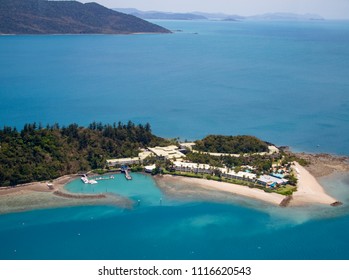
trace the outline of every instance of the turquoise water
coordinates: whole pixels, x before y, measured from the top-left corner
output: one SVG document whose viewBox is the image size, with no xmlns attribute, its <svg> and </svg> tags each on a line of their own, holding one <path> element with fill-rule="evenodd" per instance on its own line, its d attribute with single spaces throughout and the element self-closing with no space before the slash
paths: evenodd
<svg viewBox="0 0 349 280">
<path fill-rule="evenodd" d="M 155 133 L 162 136 L 195 139 L 210 133 L 237 134 L 252 134 L 279 145 L 288 145 L 299 151 L 330 152 L 349 156 L 349 22 L 181 22 L 161 21 L 162 26 L 183 32 L 167 35 L 101 36 L 0 36 L 0 125 L 14 125 L 20 128 L 26 122 L 58 123 L 65 124 L 73 122 L 85 125 L 93 121 L 113 122 L 118 121 L 150 122 Z M 260 203 L 238 200 L 233 205 L 213 202 L 173 200 L 160 191 L 150 177 L 133 173 L 134 178 L 129 183 L 121 175 L 93 186 L 85 186 L 78 180 L 68 185 L 68 189 L 75 192 L 113 192 L 132 198 L 137 205 L 131 211 L 109 206 L 77 207 L 31 211 L 0 216 L 0 238 L 3 242 L 0 251 L 0 259 L 349 259 L 349 246 L 347 239 L 349 232 L 349 175 L 338 175 L 322 180 L 328 192 L 345 203 L 343 207 L 333 208 L 316 206 L 293 209 L 282 209 Z"/>
<path fill-rule="evenodd" d="M 149 176 L 143 174 L 131 173 L 133 180 L 126 180 L 123 174 L 114 174 L 114 179 L 106 180 L 99 180 L 97 184 L 85 184 L 80 180 L 76 180 L 70 183 L 65 187 L 69 192 L 94 194 L 100 193 L 110 193 L 117 194 L 122 196 L 131 198 L 134 201 L 141 206 L 157 206 L 165 202 L 163 196 L 161 192 L 156 186 L 155 182 L 149 179 Z"/>
<path fill-rule="evenodd" d="M 210 133 L 235 134 L 252 134 L 279 145 L 289 145 L 298 150 L 349 154 L 349 94 L 349 22 L 202 22 L 180 22 L 162 21 L 162 25 L 173 30 L 180 29 L 184 32 L 166 35 L 104 36 L 0 36 L 0 125 L 15 125 L 21 128 L 25 122 L 59 123 L 64 124 L 75 122 L 85 126 L 93 121 L 113 122 L 118 121 L 151 122 L 154 132 L 162 136 L 195 139 L 203 137 Z"/>
<path fill-rule="evenodd" d="M 116 175 L 114 180 L 101 181 L 96 185 L 85 185 L 78 179 L 67 185 L 67 189 L 73 192 L 92 193 L 104 192 L 115 193 L 129 197 L 137 203 L 132 211 L 109 206 L 70 207 L 57 209 L 40 210 L 9 214 L 0 216 L 0 238 L 8 242 L 3 242 L 0 252 L 0 259 L 349 259 L 349 246 L 347 240 L 349 232 L 349 202 L 348 175 L 337 176 L 323 181 L 331 195 L 340 195 L 345 205 L 340 208 L 317 206 L 285 209 L 256 202 L 254 207 L 241 201 L 235 204 L 209 203 L 198 200 L 183 202 L 168 197 L 159 190 L 150 176 L 139 174 L 133 174 L 133 181 L 128 181 L 121 175 Z"/>
</svg>

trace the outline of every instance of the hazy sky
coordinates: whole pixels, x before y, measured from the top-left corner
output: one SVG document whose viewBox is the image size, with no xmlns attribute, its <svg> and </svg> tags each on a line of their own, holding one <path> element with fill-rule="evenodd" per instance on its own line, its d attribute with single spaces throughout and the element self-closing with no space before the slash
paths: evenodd
<svg viewBox="0 0 349 280">
<path fill-rule="evenodd" d="M 81 2 L 97 2 L 109 8 L 136 8 L 142 10 L 151 10 L 177 12 L 203 11 L 206 12 L 222 12 L 232 14 L 237 14 L 246 16 L 270 12 L 289 12 L 302 14 L 309 13 L 318 14 L 329 19 L 349 19 L 349 0 L 96 0 L 84 1 L 78 0 Z"/>
</svg>

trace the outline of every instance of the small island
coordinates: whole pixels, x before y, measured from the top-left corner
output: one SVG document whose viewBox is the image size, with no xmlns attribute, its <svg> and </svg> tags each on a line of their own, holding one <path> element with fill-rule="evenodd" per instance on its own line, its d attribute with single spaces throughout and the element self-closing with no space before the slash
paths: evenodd
<svg viewBox="0 0 349 280">
<path fill-rule="evenodd" d="M 36 0 L 0 0 L 0 34 L 97 34 L 124 34 L 147 33 L 171 33 L 170 31 L 162 27 L 139 18 L 112 10 L 95 3 L 89 3 L 83 4 L 77 1 L 58 1 Z"/>
<path fill-rule="evenodd" d="M 74 124 L 62 127 L 58 124 L 43 126 L 39 124 L 26 124 L 21 131 L 11 127 L 5 127 L 0 130 L 0 200 L 5 207 L 0 212 L 22 211 L 29 209 L 75 205 L 113 204 L 130 209 L 134 202 L 125 197 L 108 194 L 71 194 L 63 188 L 65 184 L 79 177 L 87 184 L 99 183 L 88 176 L 125 172 L 126 179 L 132 179 L 132 172 L 142 172 L 152 174 L 159 188 L 167 195 L 180 197 L 193 196 L 202 190 L 246 197 L 285 207 L 309 204 L 321 204 L 337 206 L 342 203 L 327 194 L 309 170 L 325 170 L 330 172 L 314 174 L 318 177 L 337 171 L 349 171 L 347 158 L 327 155 L 294 154 L 285 147 L 279 147 L 252 136 L 243 135 L 235 136 L 211 135 L 193 142 L 181 142 L 176 139 L 166 139 L 153 134 L 149 123 L 137 125 L 130 121 L 126 124 L 120 123 L 109 124 L 91 123 L 87 128 Z M 175 187 L 179 181 L 182 187 Z M 183 185 L 192 186 L 186 189 Z"/>
</svg>

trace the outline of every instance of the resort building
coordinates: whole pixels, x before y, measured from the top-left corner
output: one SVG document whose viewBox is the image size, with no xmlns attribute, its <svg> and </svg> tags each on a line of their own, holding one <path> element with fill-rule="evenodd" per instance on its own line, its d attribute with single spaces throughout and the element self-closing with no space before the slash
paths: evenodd
<svg viewBox="0 0 349 280">
<path fill-rule="evenodd" d="M 198 153 L 209 154 L 209 155 L 218 157 L 225 156 L 237 157 L 244 156 L 249 156 L 251 155 L 250 153 L 240 154 L 222 153 L 204 152 L 199 151 L 191 149 L 193 150 L 191 151 Z M 270 155 L 279 153 L 279 149 L 277 147 L 273 146 L 268 146 L 268 152 L 251 153 L 253 154 L 252 155 Z M 193 144 L 191 147 L 194 146 Z M 180 144 L 183 145 L 183 144 L 184 143 Z"/>
<path fill-rule="evenodd" d="M 153 170 L 156 169 L 156 165 L 154 163 L 153 165 L 147 166 L 144 167 L 145 172 L 150 173 L 152 173 Z"/>
<path fill-rule="evenodd" d="M 149 148 L 147 149 L 152 152 L 156 157 L 160 159 L 177 160 L 182 158 L 186 156 L 181 152 L 180 152 L 178 147 L 174 145 L 170 145 L 172 146 L 163 147 L 159 147 Z"/>
<path fill-rule="evenodd" d="M 210 165 L 194 163 L 189 162 L 185 162 L 175 161 L 173 164 L 176 171 L 185 172 L 191 172 L 203 174 L 212 174 L 213 171 Z"/>
<path fill-rule="evenodd" d="M 237 172 L 231 171 L 229 172 L 222 172 L 222 176 L 227 178 L 230 179 L 234 179 L 247 181 L 254 182 L 256 179 L 257 175 L 253 173 L 240 171 L 236 173 Z"/>
<path fill-rule="evenodd" d="M 285 179 L 280 179 L 272 176 L 266 175 L 261 175 L 257 180 L 258 183 L 265 186 L 271 187 L 275 187 L 277 185 L 283 185 L 287 183 L 289 181 Z"/>
<path fill-rule="evenodd" d="M 235 179 L 253 182 L 257 181 L 256 180 L 257 175 L 253 173 L 249 172 L 244 172 L 240 171 L 238 172 L 230 171 L 226 168 L 215 168 L 209 165 L 205 164 L 201 164 L 189 162 L 185 162 L 175 161 L 177 162 L 173 162 L 174 167 L 176 171 L 185 172 L 190 172 L 202 174 L 211 174 L 215 171 L 213 170 L 216 169 L 220 170 L 222 176 L 229 179 Z"/>
<path fill-rule="evenodd" d="M 107 160 L 107 163 L 109 167 L 113 167 L 118 166 L 125 165 L 140 164 L 141 162 L 140 158 L 138 157 L 132 157 L 134 158 L 129 158 L 111 159 Z"/>
<path fill-rule="evenodd" d="M 193 142 L 183 142 L 185 143 L 181 143 L 179 144 L 181 149 L 186 149 L 190 151 L 192 151 L 193 147 L 194 145 L 195 147 L 195 143 Z"/>
<path fill-rule="evenodd" d="M 152 152 L 144 150 L 138 154 L 138 157 L 127 158 L 113 159 L 108 159 L 107 161 L 107 165 L 110 167 L 120 166 L 123 165 L 142 164 L 144 159 L 153 154 L 152 153 Z"/>
</svg>

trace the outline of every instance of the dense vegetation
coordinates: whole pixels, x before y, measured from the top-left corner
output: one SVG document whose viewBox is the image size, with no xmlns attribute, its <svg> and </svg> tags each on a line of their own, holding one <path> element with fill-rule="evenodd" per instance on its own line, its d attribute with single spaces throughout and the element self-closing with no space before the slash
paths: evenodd
<svg viewBox="0 0 349 280">
<path fill-rule="evenodd" d="M 83 4 L 76 1 L 57 1 L 35 0 L 0 0 L 0 34 L 91 34 L 126 34 L 139 32 L 156 33 L 170 33 L 167 29 L 138 18 L 134 16 L 121 13 L 108 9 L 96 3 L 89 3 Z"/>
<path fill-rule="evenodd" d="M 272 166 L 273 162 L 281 159 L 281 154 L 269 155 L 259 155 L 241 156 L 237 157 L 233 156 L 214 156 L 204 153 L 199 152 L 199 153 L 195 152 L 193 153 L 189 153 L 185 156 L 189 161 L 198 163 L 207 164 L 211 166 L 217 167 L 221 167 L 225 166 L 230 169 L 233 169 L 240 172 L 240 167 L 244 165 L 255 166 L 257 174 L 262 174 L 260 173 L 268 172 Z"/>
<path fill-rule="evenodd" d="M 34 181 L 46 180 L 55 178 L 65 174 L 69 174 L 92 169 L 105 167 L 106 158 L 119 158 L 124 157 L 137 156 L 140 149 L 148 146 L 165 145 L 171 144 L 171 141 L 152 135 L 150 124 L 140 125 L 136 125 L 130 121 L 126 124 L 121 123 L 110 125 L 104 125 L 101 123 L 91 123 L 88 128 L 80 127 L 76 124 L 72 124 L 68 126 L 61 127 L 57 124 L 43 128 L 41 125 L 33 124 L 26 124 L 21 132 L 17 131 L 15 128 L 5 127 L 0 131 L 0 186 L 14 185 Z"/>
<path fill-rule="evenodd" d="M 257 138 L 253 136 L 233 136 L 213 135 L 209 135 L 203 139 L 195 142 L 194 149 L 205 152 L 220 153 L 240 154 L 241 153 L 249 153 L 268 152 L 268 145 L 264 142 Z"/>
</svg>

